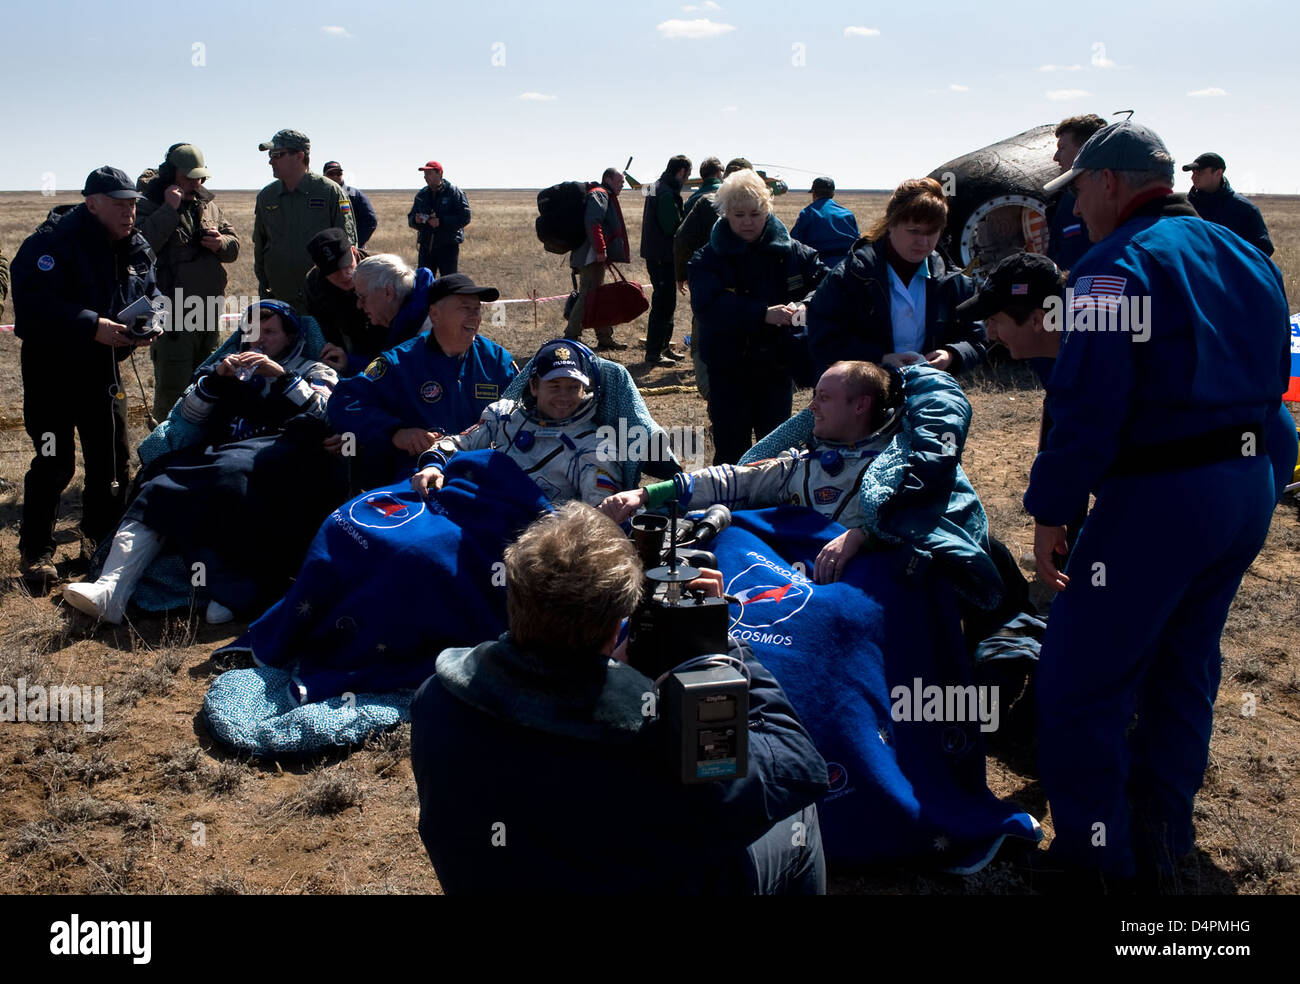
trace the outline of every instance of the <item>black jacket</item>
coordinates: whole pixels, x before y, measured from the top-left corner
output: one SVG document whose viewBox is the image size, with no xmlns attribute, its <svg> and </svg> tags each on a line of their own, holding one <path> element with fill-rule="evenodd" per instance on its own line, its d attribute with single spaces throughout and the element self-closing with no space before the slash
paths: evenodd
<svg viewBox="0 0 1300 984">
<path fill-rule="evenodd" d="M 681 185 L 672 174 L 665 172 L 656 183 L 654 194 L 647 197 L 644 205 L 640 251 L 640 257 L 651 261 L 668 262 L 673 261 L 673 242 L 674 236 L 684 217 L 684 205 L 681 193 Z"/>
<path fill-rule="evenodd" d="M 304 303 L 303 312 L 317 320 L 326 341 L 351 352 L 353 339 L 366 339 L 376 333 L 369 330 L 367 315 L 357 305 L 356 291 L 345 291 L 335 286 L 314 265 L 306 276 L 303 291 Z M 358 262 L 368 257 L 370 253 L 358 247 Z"/>
<path fill-rule="evenodd" d="M 838 360 L 862 360 L 877 363 L 894 350 L 889 274 L 883 242 L 860 245 L 822 283 L 808 307 L 809 342 L 816 374 Z M 945 349 L 955 357 L 949 371 L 954 375 L 983 361 L 987 347 L 982 328 L 956 315 L 955 307 L 975 292 L 973 282 L 958 271 L 949 271 L 942 257 L 936 252 L 929 257 L 931 275 L 926 282 L 926 328 L 925 351 Z"/>
<path fill-rule="evenodd" d="M 1260 249 L 1268 257 L 1275 251 L 1259 209 L 1250 200 L 1233 190 L 1225 176 L 1217 192 L 1202 192 L 1194 188 L 1187 194 L 1187 199 L 1202 218 L 1215 222 L 1226 227 L 1248 242 Z"/>
<path fill-rule="evenodd" d="M 137 232 L 117 241 L 111 240 L 102 224 L 83 205 L 55 207 L 41 226 L 20 247 L 11 266 L 16 335 L 30 348 L 45 351 L 70 364 L 88 365 L 102 363 L 107 371 L 113 364 L 102 355 L 107 347 L 94 340 L 100 316 L 115 321 L 121 311 L 142 296 L 155 296 L 154 255 L 143 235 Z M 122 347 L 115 350 L 118 362 L 128 357 L 132 348 Z"/>
<path fill-rule="evenodd" d="M 827 791 L 827 767 L 777 681 L 743 646 L 732 649 L 749 667 L 749 771 L 745 779 L 686 786 L 676 778 L 673 738 L 662 719 L 648 719 L 642 712 L 653 683 L 630 666 L 595 657 L 560 670 L 535 653 L 518 649 L 508 635 L 472 649 L 447 649 L 437 658 L 437 672 L 420 687 L 411 704 L 411 760 L 420 802 L 420 834 L 446 894 L 629 894 L 746 894 L 746 846 Z"/>
<path fill-rule="evenodd" d="M 791 239 L 783 224 L 771 214 L 762 233 L 754 243 L 744 243 L 723 220 L 714 225 L 708 244 L 695 254 L 688 268 L 692 307 L 699 325 L 700 353 L 711 373 L 784 371 L 805 383 L 807 346 L 791 327 L 771 325 L 764 320 L 769 306 L 804 301 L 826 275 L 826 269 L 813 249 Z"/>
</svg>

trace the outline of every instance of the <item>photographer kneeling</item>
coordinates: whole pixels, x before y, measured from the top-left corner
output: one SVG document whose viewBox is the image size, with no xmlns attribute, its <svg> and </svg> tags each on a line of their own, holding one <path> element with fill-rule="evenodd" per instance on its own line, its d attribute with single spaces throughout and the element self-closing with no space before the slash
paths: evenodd
<svg viewBox="0 0 1300 984">
<path fill-rule="evenodd" d="M 573 501 L 533 523 L 505 553 L 509 630 L 501 639 L 469 649 L 446 649 L 412 703 L 412 763 L 421 801 L 420 833 L 445 893 L 824 893 L 825 869 L 814 801 L 827 791 L 826 766 L 775 679 L 740 645 L 732 644 L 748 671 L 748 774 L 744 778 L 694 785 L 680 784 L 674 760 L 676 738 L 654 714 L 654 682 L 613 657 L 622 622 L 640 603 L 644 576 L 635 548 L 613 522 L 590 507 Z"/>
</svg>

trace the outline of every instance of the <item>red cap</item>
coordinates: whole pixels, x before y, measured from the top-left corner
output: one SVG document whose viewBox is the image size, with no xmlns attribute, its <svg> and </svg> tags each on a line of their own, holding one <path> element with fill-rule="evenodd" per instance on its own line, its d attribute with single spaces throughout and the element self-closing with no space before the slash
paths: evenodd
<svg viewBox="0 0 1300 984">
<path fill-rule="evenodd" d="M 427 164 L 417 169 L 420 171 L 437 170 L 442 173 L 444 169 L 438 161 L 434 160 L 429 160 Z"/>
</svg>

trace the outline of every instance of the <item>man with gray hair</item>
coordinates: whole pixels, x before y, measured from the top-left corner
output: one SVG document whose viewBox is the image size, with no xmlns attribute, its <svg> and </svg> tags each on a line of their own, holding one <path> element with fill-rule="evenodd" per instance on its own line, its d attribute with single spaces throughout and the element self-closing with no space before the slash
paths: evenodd
<svg viewBox="0 0 1300 984">
<path fill-rule="evenodd" d="M 378 254 L 365 258 L 356 264 L 352 277 L 357 307 L 365 314 L 369 324 L 363 338 L 354 339 L 348 355 L 348 374 L 352 375 L 364 369 L 379 353 L 392 348 L 417 335 L 428 326 L 429 291 L 435 280 L 432 272 L 424 268 L 413 269 L 397 254 Z"/>
<path fill-rule="evenodd" d="M 1064 331 L 1046 393 L 1054 424 L 1032 470 L 1023 505 L 1035 519 L 1035 555 L 1040 576 L 1056 593 L 1037 675 L 1040 773 L 1056 828 L 1048 859 L 1095 890 L 1138 876 L 1158 884 L 1193 847 L 1193 800 L 1204 776 L 1220 671 L 1219 638 L 1241 579 L 1264 543 L 1278 492 L 1264 430 L 1273 440 L 1289 373 L 1289 315 L 1280 272 L 1261 252 L 1218 224 L 1203 221 L 1173 188 L 1174 161 L 1162 140 L 1146 126 L 1126 121 L 1100 129 L 1082 146 L 1069 169 L 1044 187 L 1050 193 L 1070 184 L 1093 246 L 1072 269 L 1065 301 L 1055 307 L 1055 331 Z M 1066 523 L 1091 491 L 1097 497 L 1066 563 Z M 1296 445 L 1292 430 L 1288 454 L 1294 462 Z"/>
</svg>

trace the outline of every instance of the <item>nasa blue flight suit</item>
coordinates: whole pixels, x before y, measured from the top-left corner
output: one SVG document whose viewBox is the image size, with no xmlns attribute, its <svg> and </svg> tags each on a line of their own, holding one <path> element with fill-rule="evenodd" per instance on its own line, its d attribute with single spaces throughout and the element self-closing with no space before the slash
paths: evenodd
<svg viewBox="0 0 1300 984">
<path fill-rule="evenodd" d="M 1053 853 L 1059 860 L 1117 877 L 1171 869 L 1173 860 L 1193 849 L 1192 802 L 1203 778 L 1220 675 L 1220 636 L 1240 580 L 1265 541 L 1276 498 L 1274 467 L 1264 450 L 1263 433 L 1273 436 L 1289 369 L 1286 300 L 1279 271 L 1260 252 L 1223 228 L 1198 218 L 1182 196 L 1170 194 L 1144 203 L 1087 254 L 1070 277 L 1081 308 L 1099 294 L 1120 297 L 1118 304 L 1149 296 L 1149 338 L 1139 341 L 1143 332 L 1067 330 L 1047 388 L 1053 428 L 1034 465 L 1024 504 L 1040 525 L 1062 526 L 1089 490 L 1097 496 L 1065 569 L 1071 583 L 1053 602 L 1037 680 L 1040 772 L 1055 822 Z M 1295 457 L 1293 437 L 1288 448 L 1269 448 L 1276 457 Z"/>
<path fill-rule="evenodd" d="M 457 433 L 473 425 L 486 407 L 498 400 L 519 371 L 508 350 L 479 334 L 468 351 L 462 356 L 449 356 L 439 347 L 432 331 L 381 353 L 361 374 L 339 382 L 329 403 L 328 421 L 339 434 L 354 433 L 358 446 L 360 476 L 354 476 L 354 483 L 367 488 L 399 480 L 411 474 L 417 458 L 395 449 L 390 440 L 397 430 L 418 426 L 437 433 Z"/>
</svg>

